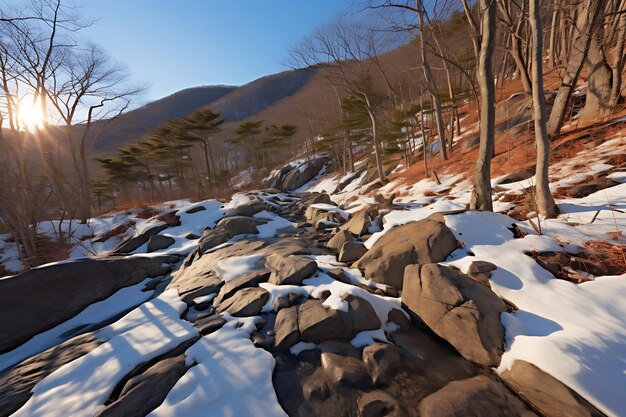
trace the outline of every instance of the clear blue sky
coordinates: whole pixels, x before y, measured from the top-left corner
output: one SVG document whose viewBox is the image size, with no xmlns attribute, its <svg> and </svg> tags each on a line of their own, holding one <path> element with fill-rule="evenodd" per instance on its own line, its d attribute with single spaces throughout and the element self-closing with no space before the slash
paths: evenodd
<svg viewBox="0 0 626 417">
<path fill-rule="evenodd" d="M 288 48 L 317 26 L 330 20 L 338 13 L 345 13 L 355 0 L 91 0 L 84 0 L 83 13 L 86 18 L 98 19 L 97 23 L 83 32 L 83 36 L 104 47 L 116 60 L 125 65 L 131 73 L 134 81 L 147 83 L 151 86 L 141 101 L 147 101 L 162 97 L 184 88 L 201 85 L 222 84 L 241 85 L 259 77 L 287 69 L 283 64 L 288 57 Z"/>
</svg>

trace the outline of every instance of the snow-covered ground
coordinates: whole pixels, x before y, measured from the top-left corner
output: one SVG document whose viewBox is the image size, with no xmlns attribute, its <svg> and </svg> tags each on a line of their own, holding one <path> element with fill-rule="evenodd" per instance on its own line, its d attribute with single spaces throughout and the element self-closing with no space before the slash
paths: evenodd
<svg viewBox="0 0 626 417">
<path fill-rule="evenodd" d="M 470 198 L 471 184 L 460 175 L 440 173 L 441 185 L 428 178 L 413 184 L 399 177 L 377 191 L 385 195 L 402 192 L 395 202 L 404 206 L 386 214 L 383 226 L 364 243 L 368 248 L 393 227 L 425 218 L 435 212 L 446 212 L 446 223 L 464 247 L 454 252 L 446 262 L 465 270 L 473 260 L 486 260 L 499 266 L 490 279 L 493 291 L 519 308 L 514 312 L 501 315 L 506 334 L 506 350 L 497 373 L 508 369 L 516 359 L 527 360 L 565 383 L 609 416 L 625 416 L 626 396 L 622 395 L 626 381 L 626 275 L 598 277 L 579 285 L 556 278 L 525 253 L 548 251 L 580 252 L 585 242 L 621 240 L 626 229 L 626 172 L 616 171 L 610 177 L 620 184 L 579 199 L 568 198 L 557 201 L 562 214 L 556 219 L 541 219 L 541 236 L 529 221 L 518 221 L 500 213 L 462 212 Z M 0 371 L 57 343 L 64 332 L 82 325 L 96 323 L 135 307 L 128 315 L 96 333 L 102 344 L 90 353 L 59 368 L 36 385 L 29 401 L 14 415 L 19 416 L 85 416 L 97 413 L 121 378 L 140 363 L 149 360 L 198 335 L 197 330 L 180 317 L 186 306 L 172 289 L 151 300 L 152 292 L 142 292 L 145 282 L 121 290 L 109 298 L 89 307 L 72 319 L 40 335 L 11 352 L 0 355 Z M 151 415 L 284 416 L 271 383 L 275 362 L 271 354 L 255 347 L 249 338 L 259 318 L 227 318 L 224 328 L 201 338 L 185 352 L 189 370 L 176 384 L 163 403 Z M 358 347 L 387 339 L 384 333 L 395 330 L 394 324 L 387 322 L 389 311 L 402 308 L 398 298 L 380 296 L 331 278 L 325 271 L 341 266 L 354 283 L 377 286 L 328 255 L 314 257 L 321 271 L 298 286 L 259 284 L 271 294 L 262 311 L 271 311 L 275 298 L 292 293 L 318 298 L 325 294 L 325 307 L 342 310 L 348 309 L 342 298 L 347 292 L 369 301 L 381 321 L 381 329 L 359 333 L 350 343 Z M 276 201 L 266 194 L 236 194 L 227 204 L 212 199 L 197 203 L 180 201 L 164 204 L 163 211 L 177 208 L 181 223 L 159 233 L 174 238 L 174 246 L 153 253 L 185 255 L 197 246 L 198 239 L 189 239 L 189 234 L 200 236 L 205 227 L 213 227 L 229 210 L 258 199 L 274 206 L 293 198 L 281 193 Z M 132 212 L 114 213 L 93 220 L 87 225 L 63 223 L 78 239 L 90 236 L 89 243 L 73 246 L 71 258 L 110 250 L 121 241 L 160 223 L 140 219 Z M 605 161 L 618 149 L 623 152 L 625 138 L 621 136 L 551 167 L 552 189 L 570 185 L 610 167 Z M 322 174 L 298 191 L 333 191 L 341 181 L 349 184 L 331 198 L 342 207 L 317 205 L 345 216 L 374 202 L 372 195 L 362 194 L 369 185 L 361 183 L 366 174 L 343 176 Z M 233 280 L 259 265 L 260 255 L 227 258 L 217 263 L 216 272 L 225 281 Z M 254 216 L 267 222 L 259 227 L 259 238 L 270 238 L 295 224 L 268 210 Z M 495 211 L 504 212 L 512 204 L 497 200 L 506 193 L 521 193 L 530 185 L 528 180 L 502 185 L 496 177 Z M 19 271 L 11 244 L 1 235 L 0 260 L 8 271 Z M 95 238 L 114 228 L 134 222 L 131 230 L 97 244 Z M 515 239 L 509 228 L 515 222 L 527 235 Z M 316 346 L 309 343 L 300 343 L 292 348 L 293 354 Z M 55 228 L 44 224 L 41 232 L 54 238 Z M 194 300 L 198 303 L 211 301 L 211 295 Z M 146 253 L 146 244 L 134 253 Z M 204 210 L 187 213 L 202 206 Z"/>
</svg>

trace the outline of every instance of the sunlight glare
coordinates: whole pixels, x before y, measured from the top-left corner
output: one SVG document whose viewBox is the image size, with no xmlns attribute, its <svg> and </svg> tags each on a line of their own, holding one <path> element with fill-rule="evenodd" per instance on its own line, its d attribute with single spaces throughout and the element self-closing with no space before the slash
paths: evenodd
<svg viewBox="0 0 626 417">
<path fill-rule="evenodd" d="M 21 99 L 18 114 L 19 112 L 19 120 L 22 127 L 32 133 L 32 132 L 43 127 L 43 115 L 39 100 L 35 100 L 33 96 L 27 96 Z"/>
</svg>

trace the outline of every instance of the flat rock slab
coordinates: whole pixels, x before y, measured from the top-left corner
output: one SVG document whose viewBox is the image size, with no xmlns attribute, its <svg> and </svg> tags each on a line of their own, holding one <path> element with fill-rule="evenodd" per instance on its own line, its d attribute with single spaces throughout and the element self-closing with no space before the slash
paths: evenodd
<svg viewBox="0 0 626 417">
<path fill-rule="evenodd" d="M 0 304 L 2 311 L 0 318 L 0 352 L 7 351 L 23 343 L 33 336 L 69 319 L 94 302 L 105 299 L 121 288 L 136 284 L 148 277 L 160 276 L 170 271 L 170 264 L 179 258 L 168 256 L 146 257 L 134 256 L 132 257 L 105 257 L 80 260 L 37 268 L 0 281 Z"/>
<path fill-rule="evenodd" d="M 244 288 L 233 295 L 217 307 L 217 311 L 220 313 L 227 313 L 235 317 L 245 317 L 258 315 L 263 307 L 268 301 L 270 297 L 269 292 L 262 288 Z"/>
</svg>

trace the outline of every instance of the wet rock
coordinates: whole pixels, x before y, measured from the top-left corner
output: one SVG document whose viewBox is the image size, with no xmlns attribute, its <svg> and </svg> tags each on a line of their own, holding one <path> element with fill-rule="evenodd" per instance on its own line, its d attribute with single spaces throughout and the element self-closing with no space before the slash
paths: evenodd
<svg viewBox="0 0 626 417">
<path fill-rule="evenodd" d="M 523 398 L 547 417 L 599 417 L 605 415 L 592 405 L 577 393 L 549 374 L 534 365 L 522 360 L 516 360 L 510 370 L 505 371 L 501 376 L 504 382 L 508 385 Z"/>
<path fill-rule="evenodd" d="M 497 366 L 504 349 L 504 330 L 500 321 L 500 314 L 507 311 L 507 306 L 497 295 L 480 283 L 457 270 L 436 264 L 410 265 L 406 267 L 402 297 L 402 303 L 415 314 L 438 335 L 455 347 L 465 358 L 485 366 Z"/>
<path fill-rule="evenodd" d="M 405 266 L 412 264 L 423 264 L 444 261 L 453 250 L 457 249 L 457 242 L 452 233 L 444 223 L 431 219 L 425 219 L 392 228 L 376 242 L 373 246 L 354 266 L 365 271 L 365 278 L 401 289 L 402 285 Z"/>
<path fill-rule="evenodd" d="M 171 270 L 170 264 L 178 260 L 177 256 L 158 256 L 154 257 L 135 256 L 131 257 L 105 257 L 85 259 L 36 268 L 8 279 L 0 280 L 0 304 L 2 311 L 0 318 L 0 352 L 16 347 L 36 334 L 48 329 L 74 316 L 90 304 L 105 299 L 121 288 L 136 284 L 147 278 L 163 275 Z"/>
<path fill-rule="evenodd" d="M 153 252 L 159 250 L 168 248 L 175 243 L 175 239 L 171 237 L 162 235 L 153 235 L 148 241 L 147 252 Z"/>
<path fill-rule="evenodd" d="M 275 253 L 270 255 L 266 259 L 266 265 L 273 270 L 269 279 L 269 283 L 276 285 L 301 285 L 303 280 L 314 274 L 317 270 L 317 263 L 311 259 L 296 255 L 283 256 Z"/>
<path fill-rule="evenodd" d="M 361 357 L 359 350 L 357 349 L 348 342 L 344 342 L 335 340 L 327 340 L 318 344 L 317 347 L 322 353 L 326 353 L 325 352 L 338 354 L 344 356 L 351 356 L 357 358 Z"/>
<path fill-rule="evenodd" d="M 351 356 L 345 356 L 334 353 L 326 352 L 321 353 L 321 362 L 322 368 L 328 376 L 331 383 L 341 386 L 364 388 L 371 385 L 371 379 L 362 361 Z"/>
<path fill-rule="evenodd" d="M 302 389 L 304 397 L 307 401 L 321 401 L 327 399 L 330 395 L 330 391 L 328 377 L 320 368 L 314 372 L 307 380 L 303 385 Z"/>
<path fill-rule="evenodd" d="M 389 384 L 397 372 L 401 368 L 403 361 L 400 349 L 390 344 L 377 342 L 364 348 L 362 355 L 363 360 L 372 379 L 375 384 Z"/>
<path fill-rule="evenodd" d="M 533 417 L 537 415 L 531 411 L 516 397 L 507 390 L 505 386 L 490 379 L 486 376 L 482 375 L 469 379 L 451 382 L 443 388 L 425 398 L 419 406 L 420 417 L 462 417 L 466 416 L 485 417 Z"/>
<path fill-rule="evenodd" d="M 339 252 L 338 259 L 339 262 L 345 262 L 347 263 L 356 261 L 362 257 L 367 252 L 367 248 L 361 243 L 352 241 L 353 242 L 345 242 L 342 246 Z"/>
<path fill-rule="evenodd" d="M 371 391 L 363 394 L 358 401 L 358 407 L 359 417 L 400 417 L 406 415 L 401 409 L 397 401 L 387 393 L 383 391 Z"/>
<path fill-rule="evenodd" d="M 266 304 L 270 297 L 269 292 L 262 288 L 245 288 L 240 290 L 222 303 L 218 305 L 217 310 L 220 314 L 224 312 L 236 317 L 245 317 L 258 315 L 265 304 Z"/>
<path fill-rule="evenodd" d="M 326 244 L 327 248 L 333 249 L 338 252 L 345 242 L 351 242 L 355 240 L 350 232 L 343 230 L 338 231 Z"/>
</svg>

